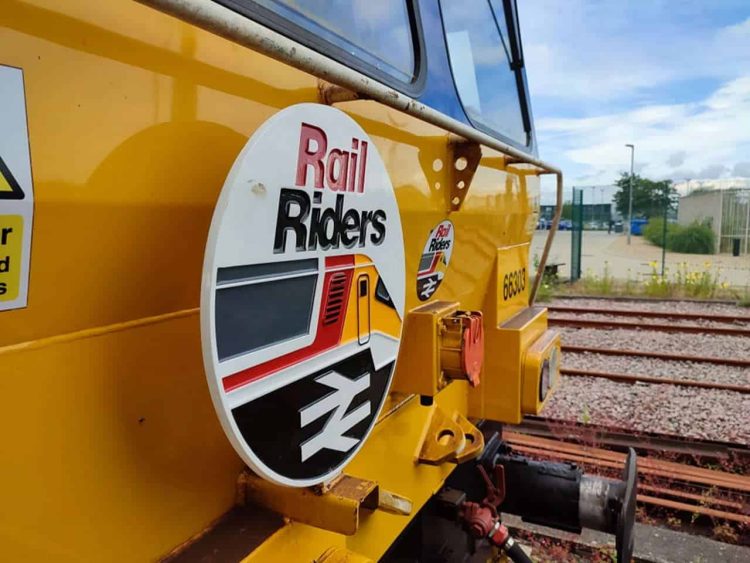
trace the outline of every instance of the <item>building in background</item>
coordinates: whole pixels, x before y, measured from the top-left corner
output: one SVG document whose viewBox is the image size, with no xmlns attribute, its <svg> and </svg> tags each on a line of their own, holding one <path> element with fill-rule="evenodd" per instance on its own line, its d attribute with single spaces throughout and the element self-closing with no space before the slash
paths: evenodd
<svg viewBox="0 0 750 563">
<path fill-rule="evenodd" d="M 622 217 L 617 211 L 613 199 L 618 187 L 614 185 L 607 185 L 603 186 L 579 186 L 583 191 L 583 224 L 586 229 L 608 230 L 610 221 L 614 222 L 622 221 Z M 554 214 L 554 196 L 542 194 L 540 209 L 540 219 L 550 222 Z M 570 197 L 566 197 L 566 205 L 570 205 Z"/>
<path fill-rule="evenodd" d="M 694 189 L 680 199 L 678 211 L 678 223 L 682 225 L 688 225 L 695 221 L 702 222 L 708 222 L 716 236 L 716 251 L 720 253 L 746 254 L 750 253 L 750 180 L 747 180 L 747 187 L 719 187 L 713 188 L 703 187 Z"/>
<path fill-rule="evenodd" d="M 678 193 L 682 196 L 697 192 L 711 190 L 723 190 L 737 188 L 745 188 L 750 189 L 750 178 L 735 177 L 729 178 L 705 179 L 686 179 L 679 182 L 675 181 L 674 186 Z"/>
</svg>

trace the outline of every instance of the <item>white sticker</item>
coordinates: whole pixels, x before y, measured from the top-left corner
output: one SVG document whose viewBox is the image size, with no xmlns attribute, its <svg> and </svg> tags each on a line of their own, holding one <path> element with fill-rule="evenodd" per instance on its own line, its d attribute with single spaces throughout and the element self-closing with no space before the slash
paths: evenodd
<svg viewBox="0 0 750 563">
<path fill-rule="evenodd" d="M 403 237 L 395 194 L 384 165 L 372 141 L 355 121 L 336 108 L 314 104 L 299 104 L 276 113 L 254 133 L 235 162 L 223 188 L 214 213 L 205 255 L 201 307 L 201 325 L 205 366 L 214 404 L 227 436 L 242 459 L 260 476 L 286 486 L 308 486 L 323 482 L 338 474 L 366 441 L 387 394 L 399 348 L 405 298 Z"/>
<path fill-rule="evenodd" d="M 417 278 L 417 296 L 422 301 L 426 301 L 433 295 L 440 285 L 447 271 L 451 257 L 454 241 L 454 227 L 450 221 L 446 220 L 438 224 L 431 232 L 425 244 L 418 269 Z"/>
<path fill-rule="evenodd" d="M 29 270 L 33 216 L 33 193 L 23 74 L 21 69 L 0 65 L 0 311 L 26 307 L 28 299 Z"/>
</svg>

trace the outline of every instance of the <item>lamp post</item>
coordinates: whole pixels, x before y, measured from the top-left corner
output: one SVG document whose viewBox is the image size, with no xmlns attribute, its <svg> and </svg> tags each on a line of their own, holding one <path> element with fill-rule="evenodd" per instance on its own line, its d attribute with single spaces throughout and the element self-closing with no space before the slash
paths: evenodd
<svg viewBox="0 0 750 563">
<path fill-rule="evenodd" d="M 630 168 L 629 189 L 628 215 L 627 244 L 631 245 L 632 218 L 633 189 L 633 178 L 634 156 L 634 144 L 626 144 L 625 146 L 631 149 L 631 164 Z"/>
</svg>

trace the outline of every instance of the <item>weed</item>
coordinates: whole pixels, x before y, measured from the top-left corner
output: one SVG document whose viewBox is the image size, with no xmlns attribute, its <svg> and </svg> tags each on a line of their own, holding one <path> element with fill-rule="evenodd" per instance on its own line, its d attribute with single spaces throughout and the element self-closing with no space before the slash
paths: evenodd
<svg viewBox="0 0 750 563">
<path fill-rule="evenodd" d="M 591 421 L 591 417 L 590 412 L 587 405 L 584 404 L 582 409 L 581 418 L 581 422 L 585 424 L 589 424 Z"/>
<path fill-rule="evenodd" d="M 672 515 L 668 515 L 666 518 L 666 524 L 670 527 L 676 529 L 678 529 L 682 527 L 682 521 L 677 517 Z"/>
<path fill-rule="evenodd" d="M 587 293 L 593 295 L 610 295 L 614 293 L 616 284 L 614 278 L 611 273 L 609 263 L 605 260 L 603 273 L 601 277 L 594 273 L 588 268 L 581 280 L 582 286 Z"/>
<path fill-rule="evenodd" d="M 714 526 L 713 531 L 714 538 L 719 541 L 736 544 L 739 539 L 739 537 L 735 529 L 730 525 L 726 523 L 718 524 L 719 525 Z"/>
<path fill-rule="evenodd" d="M 692 269 L 687 262 L 679 263 L 673 272 L 667 267 L 662 277 L 659 265 L 655 260 L 649 263 L 650 271 L 642 281 L 634 279 L 629 269 L 625 282 L 615 280 L 611 272 L 610 265 L 606 262 L 601 276 L 591 270 L 587 269 L 579 282 L 572 288 L 572 292 L 603 296 L 616 295 L 646 296 L 656 298 L 692 298 L 705 299 L 714 298 L 719 294 L 723 296 L 729 295 L 737 299 L 742 306 L 750 307 L 750 286 L 746 287 L 742 294 L 732 289 L 722 276 L 722 269 L 714 267 L 710 261 L 706 261 L 702 268 Z"/>
<path fill-rule="evenodd" d="M 536 297 L 536 301 L 541 302 L 548 302 L 552 300 L 553 295 L 552 290 L 552 286 L 544 280 L 539 287 L 537 291 Z"/>
<path fill-rule="evenodd" d="M 738 306 L 747 308 L 750 307 L 750 285 L 746 285 L 742 293 L 736 292 L 738 291 L 733 291 L 733 296 L 737 301 Z"/>
</svg>

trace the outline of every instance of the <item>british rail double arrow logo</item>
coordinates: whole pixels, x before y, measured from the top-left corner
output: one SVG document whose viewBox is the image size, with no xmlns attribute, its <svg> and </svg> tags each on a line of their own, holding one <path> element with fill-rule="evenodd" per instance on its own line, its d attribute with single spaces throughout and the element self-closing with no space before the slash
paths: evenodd
<svg viewBox="0 0 750 563">
<path fill-rule="evenodd" d="M 23 191 L 2 158 L 0 156 L 0 200 L 19 200 L 24 199 L 25 195 Z"/>
</svg>

